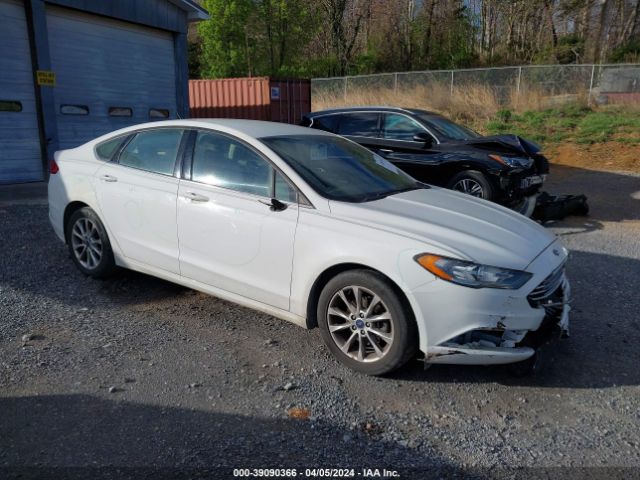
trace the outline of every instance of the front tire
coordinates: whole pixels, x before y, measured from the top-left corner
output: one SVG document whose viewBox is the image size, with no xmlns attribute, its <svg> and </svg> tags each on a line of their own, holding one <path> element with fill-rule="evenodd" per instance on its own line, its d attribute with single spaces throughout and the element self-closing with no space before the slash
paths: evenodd
<svg viewBox="0 0 640 480">
<path fill-rule="evenodd" d="M 494 189 L 488 178 L 482 173 L 478 171 L 465 171 L 457 174 L 448 183 L 447 188 L 465 193 L 478 198 L 482 198 L 488 200 L 493 200 L 495 195 Z"/>
<path fill-rule="evenodd" d="M 404 303 L 389 280 L 379 273 L 364 269 L 344 272 L 330 280 L 320 294 L 317 311 L 318 322 L 324 342 L 339 361 L 354 370 L 370 375 L 382 375 L 402 367 L 417 352 L 418 338 L 417 328 L 412 312 Z"/>
<path fill-rule="evenodd" d="M 86 275 L 96 278 L 103 278 L 109 276 L 115 269 L 114 255 L 105 228 L 96 213 L 90 207 L 83 207 L 73 213 L 67 221 L 66 230 L 67 243 L 72 259 L 80 271 Z"/>
</svg>

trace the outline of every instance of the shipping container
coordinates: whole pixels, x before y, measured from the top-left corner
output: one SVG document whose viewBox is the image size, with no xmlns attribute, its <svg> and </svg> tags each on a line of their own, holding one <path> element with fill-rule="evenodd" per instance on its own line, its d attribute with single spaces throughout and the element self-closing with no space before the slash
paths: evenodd
<svg viewBox="0 0 640 480">
<path fill-rule="evenodd" d="M 189 80 L 189 91 L 190 115 L 193 118 L 234 118 L 264 120 L 296 124 L 300 122 L 303 115 L 310 112 L 311 105 L 310 90 L 310 79 L 279 79 L 267 77 L 251 77 L 249 78 L 237 78 L 202 80 Z"/>
</svg>

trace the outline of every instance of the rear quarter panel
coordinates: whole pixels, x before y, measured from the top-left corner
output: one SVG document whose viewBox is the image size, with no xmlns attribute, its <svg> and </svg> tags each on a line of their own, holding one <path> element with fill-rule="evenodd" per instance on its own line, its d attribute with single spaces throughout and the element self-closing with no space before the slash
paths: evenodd
<svg viewBox="0 0 640 480">
<path fill-rule="evenodd" d="M 93 184 L 95 178 L 95 174 L 104 162 L 95 159 L 92 146 L 84 145 L 74 149 L 64 150 L 56 152 L 54 158 L 59 168 L 59 172 L 50 176 L 48 186 L 49 214 L 52 225 L 57 235 L 64 241 L 64 213 L 68 205 L 73 202 L 81 202 L 87 205 L 100 215 Z"/>
</svg>

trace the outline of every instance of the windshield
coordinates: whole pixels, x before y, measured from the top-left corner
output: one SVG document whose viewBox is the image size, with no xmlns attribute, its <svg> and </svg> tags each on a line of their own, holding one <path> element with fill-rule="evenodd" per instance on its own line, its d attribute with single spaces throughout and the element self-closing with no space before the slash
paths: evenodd
<svg viewBox="0 0 640 480">
<path fill-rule="evenodd" d="M 460 141 L 469 140 L 480 137 L 479 134 L 461 125 L 459 125 L 443 117 L 435 115 L 429 115 L 419 114 L 417 115 L 426 126 L 442 141 L 453 140 Z"/>
<path fill-rule="evenodd" d="M 426 187 L 381 157 L 350 141 L 336 136 L 314 135 L 297 135 L 269 137 L 259 139 L 280 156 L 317 192 L 324 197 L 329 199 L 350 202 L 362 202 L 378 199 L 397 193 Z"/>
</svg>

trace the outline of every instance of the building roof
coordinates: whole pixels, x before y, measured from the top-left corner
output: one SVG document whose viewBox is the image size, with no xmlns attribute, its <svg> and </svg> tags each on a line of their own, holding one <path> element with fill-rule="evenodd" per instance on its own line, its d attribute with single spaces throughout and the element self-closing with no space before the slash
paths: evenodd
<svg viewBox="0 0 640 480">
<path fill-rule="evenodd" d="M 208 11 L 199 5 L 196 1 L 192 0 L 168 0 L 172 3 L 186 11 L 187 11 L 187 17 L 189 21 L 195 21 L 206 20 L 210 18 Z"/>
</svg>

